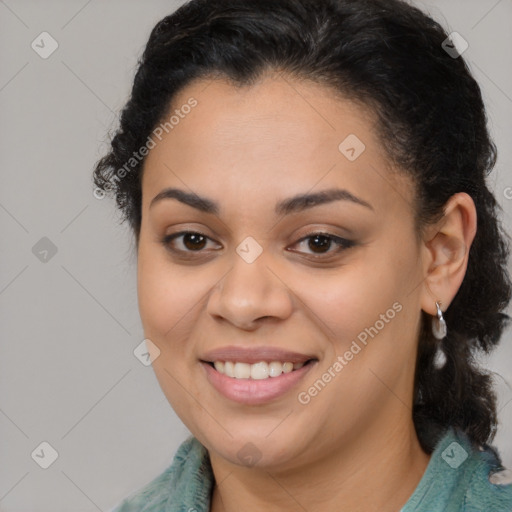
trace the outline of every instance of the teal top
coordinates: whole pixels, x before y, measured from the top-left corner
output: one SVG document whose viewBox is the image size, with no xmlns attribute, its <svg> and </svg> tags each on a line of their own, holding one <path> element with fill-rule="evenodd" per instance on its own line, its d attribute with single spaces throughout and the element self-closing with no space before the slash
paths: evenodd
<svg viewBox="0 0 512 512">
<path fill-rule="evenodd" d="M 512 492 L 511 471 L 503 468 L 496 450 L 489 446 L 479 449 L 472 446 L 466 435 L 449 428 L 437 444 L 424 474 L 417 487 L 405 505 L 399 512 L 512 512 Z M 124 500 L 113 512 L 209 512 L 214 478 L 207 449 L 195 438 L 191 435 L 179 447 L 170 466 L 159 476 Z"/>
</svg>

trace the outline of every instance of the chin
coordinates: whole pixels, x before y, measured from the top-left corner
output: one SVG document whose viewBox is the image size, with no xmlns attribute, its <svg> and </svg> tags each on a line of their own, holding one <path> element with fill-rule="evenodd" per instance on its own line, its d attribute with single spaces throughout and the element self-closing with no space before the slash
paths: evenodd
<svg viewBox="0 0 512 512">
<path fill-rule="evenodd" d="M 271 434 L 267 431 L 258 435 L 235 435 L 231 437 L 227 434 L 220 439 L 207 438 L 202 442 L 210 451 L 212 450 L 219 456 L 230 463 L 238 466 L 250 468 L 254 467 L 268 470 L 282 468 L 292 465 L 293 461 L 300 457 L 305 447 L 300 446 L 298 440 L 291 436 L 285 432 L 279 436 Z"/>
</svg>

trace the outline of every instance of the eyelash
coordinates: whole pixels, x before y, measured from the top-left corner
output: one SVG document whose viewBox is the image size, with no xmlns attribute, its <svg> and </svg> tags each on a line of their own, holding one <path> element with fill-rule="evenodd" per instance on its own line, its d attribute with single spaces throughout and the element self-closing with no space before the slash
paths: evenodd
<svg viewBox="0 0 512 512">
<path fill-rule="evenodd" d="M 321 236 L 326 238 L 338 245 L 338 249 L 335 251 L 329 251 L 325 253 L 320 253 L 316 255 L 312 253 L 307 254 L 313 259 L 325 259 L 333 254 L 338 254 L 344 250 L 356 246 L 355 242 L 337 236 L 326 232 L 312 232 L 312 233 L 298 240 L 294 245 L 301 243 L 318 236 Z M 185 258 L 192 258 L 195 256 L 188 256 L 194 253 L 199 253 L 203 252 L 203 248 L 195 251 L 176 249 L 171 246 L 171 242 L 178 238 L 188 234 L 199 235 L 208 240 L 212 240 L 208 236 L 200 232 L 194 231 L 183 231 L 164 236 L 161 241 L 165 248 L 176 254 L 186 254 Z"/>
</svg>

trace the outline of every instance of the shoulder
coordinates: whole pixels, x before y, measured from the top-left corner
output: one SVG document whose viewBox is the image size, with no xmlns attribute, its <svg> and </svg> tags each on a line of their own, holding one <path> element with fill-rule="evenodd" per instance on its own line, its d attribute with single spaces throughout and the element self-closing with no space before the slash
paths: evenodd
<svg viewBox="0 0 512 512">
<path fill-rule="evenodd" d="M 479 448 L 471 447 L 471 457 L 474 462 L 464 498 L 465 511 L 470 512 L 512 512 L 512 470 L 503 467 L 498 452 L 494 447 L 487 445 Z M 468 440 L 466 443 L 471 446 Z"/>
<path fill-rule="evenodd" d="M 512 512 L 512 472 L 503 467 L 497 450 L 491 446 L 474 446 L 464 432 L 449 428 L 437 442 L 430 461 L 420 483 L 401 512 L 423 512 L 435 510 L 442 510 L 446 512 Z"/>
<path fill-rule="evenodd" d="M 124 499 L 121 504 L 110 512 L 159 512 L 163 510 L 181 510 L 183 506 L 195 509 L 199 512 L 209 500 L 211 488 L 213 484 L 213 478 L 207 450 L 196 438 L 190 435 L 179 447 L 170 466 L 162 473 L 143 487 Z"/>
</svg>

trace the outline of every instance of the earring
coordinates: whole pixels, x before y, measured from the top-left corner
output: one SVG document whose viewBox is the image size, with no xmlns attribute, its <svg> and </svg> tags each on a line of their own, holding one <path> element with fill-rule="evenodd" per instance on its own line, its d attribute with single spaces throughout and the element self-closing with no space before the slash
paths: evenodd
<svg viewBox="0 0 512 512">
<path fill-rule="evenodd" d="M 436 300 L 437 316 L 432 319 L 432 331 L 435 338 L 439 340 L 437 346 L 433 364 L 436 369 L 441 369 L 446 363 L 446 355 L 443 349 L 443 340 L 446 336 L 447 332 L 447 326 L 443 316 L 442 311 L 440 307 L 440 303 Z"/>
<path fill-rule="evenodd" d="M 447 326 L 443 316 L 442 311 L 440 307 L 440 302 L 436 301 L 437 314 L 437 318 L 433 318 L 432 323 L 432 330 L 433 334 L 437 339 L 442 340 L 447 334 Z"/>
</svg>

